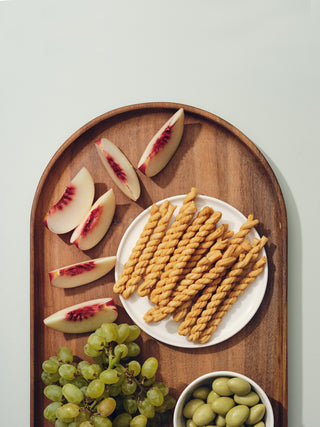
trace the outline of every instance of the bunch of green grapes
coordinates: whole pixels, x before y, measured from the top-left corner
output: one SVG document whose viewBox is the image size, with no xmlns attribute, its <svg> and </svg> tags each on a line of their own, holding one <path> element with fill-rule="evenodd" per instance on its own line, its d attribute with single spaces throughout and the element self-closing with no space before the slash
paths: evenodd
<svg viewBox="0 0 320 427">
<path fill-rule="evenodd" d="M 92 358 L 92 363 L 82 360 L 76 362 L 70 349 L 66 347 L 60 347 L 56 355 L 43 362 L 41 378 L 45 385 L 44 393 L 47 398 L 52 401 L 44 410 L 44 417 L 57 427 L 112 427 L 134 427 L 157 426 L 165 425 L 171 417 L 171 411 L 175 405 L 175 399 L 169 395 L 169 388 L 162 382 L 156 381 L 156 373 L 158 369 L 158 360 L 154 357 L 149 357 L 141 364 L 137 359 L 140 353 L 140 348 L 136 341 L 140 334 L 139 326 L 134 325 L 110 323 L 105 323 L 90 335 L 84 348 L 85 354 Z"/>
</svg>

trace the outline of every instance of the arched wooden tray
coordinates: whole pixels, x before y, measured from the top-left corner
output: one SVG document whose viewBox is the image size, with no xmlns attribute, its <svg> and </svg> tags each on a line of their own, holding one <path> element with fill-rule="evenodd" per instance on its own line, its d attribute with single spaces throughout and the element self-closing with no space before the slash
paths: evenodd
<svg viewBox="0 0 320 427">
<path fill-rule="evenodd" d="M 213 114 L 190 106 L 173 103 L 145 103 L 120 108 L 97 117 L 73 134 L 58 150 L 43 173 L 34 198 L 31 216 L 31 426 L 47 426 L 42 414 L 46 403 L 40 378 L 42 361 L 54 354 L 60 345 L 69 345 L 77 355 L 84 357 L 83 346 L 88 336 L 62 334 L 44 326 L 43 319 L 57 310 L 81 301 L 112 295 L 119 308 L 119 321 L 130 321 L 122 307 L 118 296 L 113 294 L 114 271 L 92 284 L 70 290 L 56 289 L 50 286 L 48 271 L 71 263 L 102 256 L 115 255 L 120 241 L 125 231 L 136 216 L 153 202 L 172 196 L 187 193 L 193 185 L 198 188 L 199 193 L 223 200 L 236 208 L 245 215 L 252 213 L 260 220 L 257 230 L 260 235 L 265 234 L 269 240 L 267 248 L 269 275 L 267 290 L 260 308 L 248 325 L 230 339 L 214 346 L 198 349 L 181 349 L 161 343 L 142 333 L 143 358 L 155 353 L 160 361 L 160 375 L 177 398 L 189 381 L 208 372 L 218 370 L 232 370 L 249 376 L 265 390 L 272 402 L 275 418 L 275 425 L 287 427 L 287 223 L 285 205 L 279 185 L 272 170 L 264 157 L 255 145 L 235 127 Z M 114 188 L 117 204 L 115 217 L 111 228 L 102 241 L 94 248 L 84 253 L 69 243 L 70 234 L 59 236 L 48 231 L 43 224 L 44 215 L 63 191 L 65 186 L 82 166 L 87 166 L 96 184 L 96 198 L 110 187 Z M 101 164 L 93 143 L 101 136 L 109 138 L 123 150 L 135 166 L 146 145 L 153 135 L 179 107 L 185 108 L 185 127 L 183 139 L 177 151 L 165 169 L 151 179 L 138 172 L 142 191 L 140 199 L 133 203 L 114 185 Z"/>
</svg>

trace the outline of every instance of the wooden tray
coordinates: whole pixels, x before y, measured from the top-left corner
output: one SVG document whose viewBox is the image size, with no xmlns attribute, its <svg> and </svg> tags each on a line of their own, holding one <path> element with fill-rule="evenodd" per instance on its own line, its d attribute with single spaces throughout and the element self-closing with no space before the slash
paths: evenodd
<svg viewBox="0 0 320 427">
<path fill-rule="evenodd" d="M 59 346 L 67 344 L 79 357 L 84 357 L 83 348 L 88 336 L 63 334 L 43 326 L 43 319 L 57 310 L 85 300 L 109 296 L 113 296 L 119 308 L 118 322 L 131 322 L 121 305 L 118 295 L 113 295 L 114 271 L 91 285 L 66 290 L 50 287 L 48 271 L 68 264 L 102 256 L 115 255 L 124 232 L 137 215 L 154 202 L 168 197 L 187 193 L 192 186 L 198 187 L 199 193 L 220 199 L 235 207 L 245 215 L 252 213 L 261 221 L 256 230 L 270 239 L 267 248 L 269 275 L 267 290 L 260 308 L 247 326 L 228 340 L 214 346 L 198 349 L 182 349 L 163 344 L 142 333 L 142 358 L 155 354 L 160 360 L 159 377 L 167 383 L 176 399 L 187 384 L 200 375 L 217 370 L 232 370 L 249 376 L 263 388 L 271 400 L 275 417 L 275 426 L 287 427 L 287 225 L 285 205 L 278 183 L 272 170 L 266 160 L 256 146 L 236 128 L 217 116 L 190 106 L 171 103 L 146 103 L 121 108 L 107 113 L 91 121 L 75 133 L 61 146 L 48 165 L 39 183 L 34 200 L 31 217 L 31 426 L 47 426 L 42 414 L 46 403 L 40 378 L 42 361 L 55 353 Z M 84 252 L 69 244 L 70 234 L 58 236 L 47 230 L 43 224 L 43 218 L 49 207 L 56 202 L 67 184 L 82 166 L 87 166 L 96 184 L 96 198 L 112 186 L 115 192 L 117 205 L 113 224 L 105 237 L 94 249 Z M 101 135 L 109 138 L 124 151 L 132 163 L 136 165 L 146 145 L 154 134 L 179 107 L 185 108 L 185 127 L 183 139 L 177 151 L 165 169 L 153 178 L 148 178 L 139 172 L 142 194 L 137 202 L 130 201 L 111 181 L 98 157 L 94 143 Z"/>
</svg>

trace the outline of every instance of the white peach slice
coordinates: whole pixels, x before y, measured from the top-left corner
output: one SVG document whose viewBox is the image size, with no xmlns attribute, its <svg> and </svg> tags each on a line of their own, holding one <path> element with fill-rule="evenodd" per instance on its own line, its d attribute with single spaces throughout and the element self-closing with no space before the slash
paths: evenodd
<svg viewBox="0 0 320 427">
<path fill-rule="evenodd" d="M 108 230 L 111 224 L 115 211 L 115 196 L 112 188 L 105 193 L 94 203 L 89 212 L 83 220 L 74 231 L 71 237 L 70 242 L 76 245 L 79 249 L 84 250 L 90 249 L 100 242 Z"/>
<path fill-rule="evenodd" d="M 138 164 L 138 169 L 148 177 L 152 177 L 161 171 L 167 164 L 177 149 L 181 141 L 184 127 L 184 112 L 183 108 L 180 108 L 161 128 L 153 137 L 147 146 Z"/>
<path fill-rule="evenodd" d="M 84 166 L 71 181 L 67 186 L 64 193 L 58 202 L 53 206 L 50 209 L 47 213 L 44 219 L 44 223 L 48 228 L 48 229 L 57 234 L 61 234 L 66 233 L 78 226 L 90 209 L 94 198 L 94 182 L 88 170 Z"/>
<path fill-rule="evenodd" d="M 101 298 L 80 303 L 63 309 L 51 315 L 44 320 L 45 325 L 53 329 L 66 333 L 84 333 L 93 331 L 100 327 L 102 323 L 111 323 L 118 317 L 118 311 L 112 298 Z"/>
<path fill-rule="evenodd" d="M 84 285 L 92 282 L 104 276 L 115 266 L 116 260 L 116 256 L 111 256 L 109 257 L 104 257 L 77 263 L 53 270 L 49 272 L 49 276 L 51 285 L 61 288 L 72 288 Z"/>
<path fill-rule="evenodd" d="M 108 173 L 114 182 L 126 196 L 135 201 L 140 197 L 140 184 L 136 173 L 131 163 L 121 150 L 111 141 L 105 138 L 102 138 L 96 142 L 96 147 L 103 164 L 105 167 Z"/>
</svg>

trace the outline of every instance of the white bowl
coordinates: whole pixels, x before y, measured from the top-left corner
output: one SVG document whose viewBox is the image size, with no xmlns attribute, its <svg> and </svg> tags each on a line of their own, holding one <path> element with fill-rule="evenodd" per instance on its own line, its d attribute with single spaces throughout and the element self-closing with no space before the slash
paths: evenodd
<svg viewBox="0 0 320 427">
<path fill-rule="evenodd" d="M 184 406 L 191 397 L 194 390 L 201 386 L 207 385 L 211 387 L 213 380 L 218 377 L 236 377 L 241 378 L 249 382 L 255 392 L 260 396 L 261 402 L 265 405 L 266 409 L 265 418 L 265 427 L 274 427 L 274 419 L 273 410 L 270 401 L 266 394 L 260 386 L 251 379 L 241 374 L 235 372 L 229 371 L 215 371 L 217 372 L 212 372 L 199 377 L 192 382 L 184 389 L 177 402 L 175 407 L 173 419 L 173 423 L 174 427 L 185 427 L 186 423 L 185 419 L 182 413 Z"/>
</svg>

